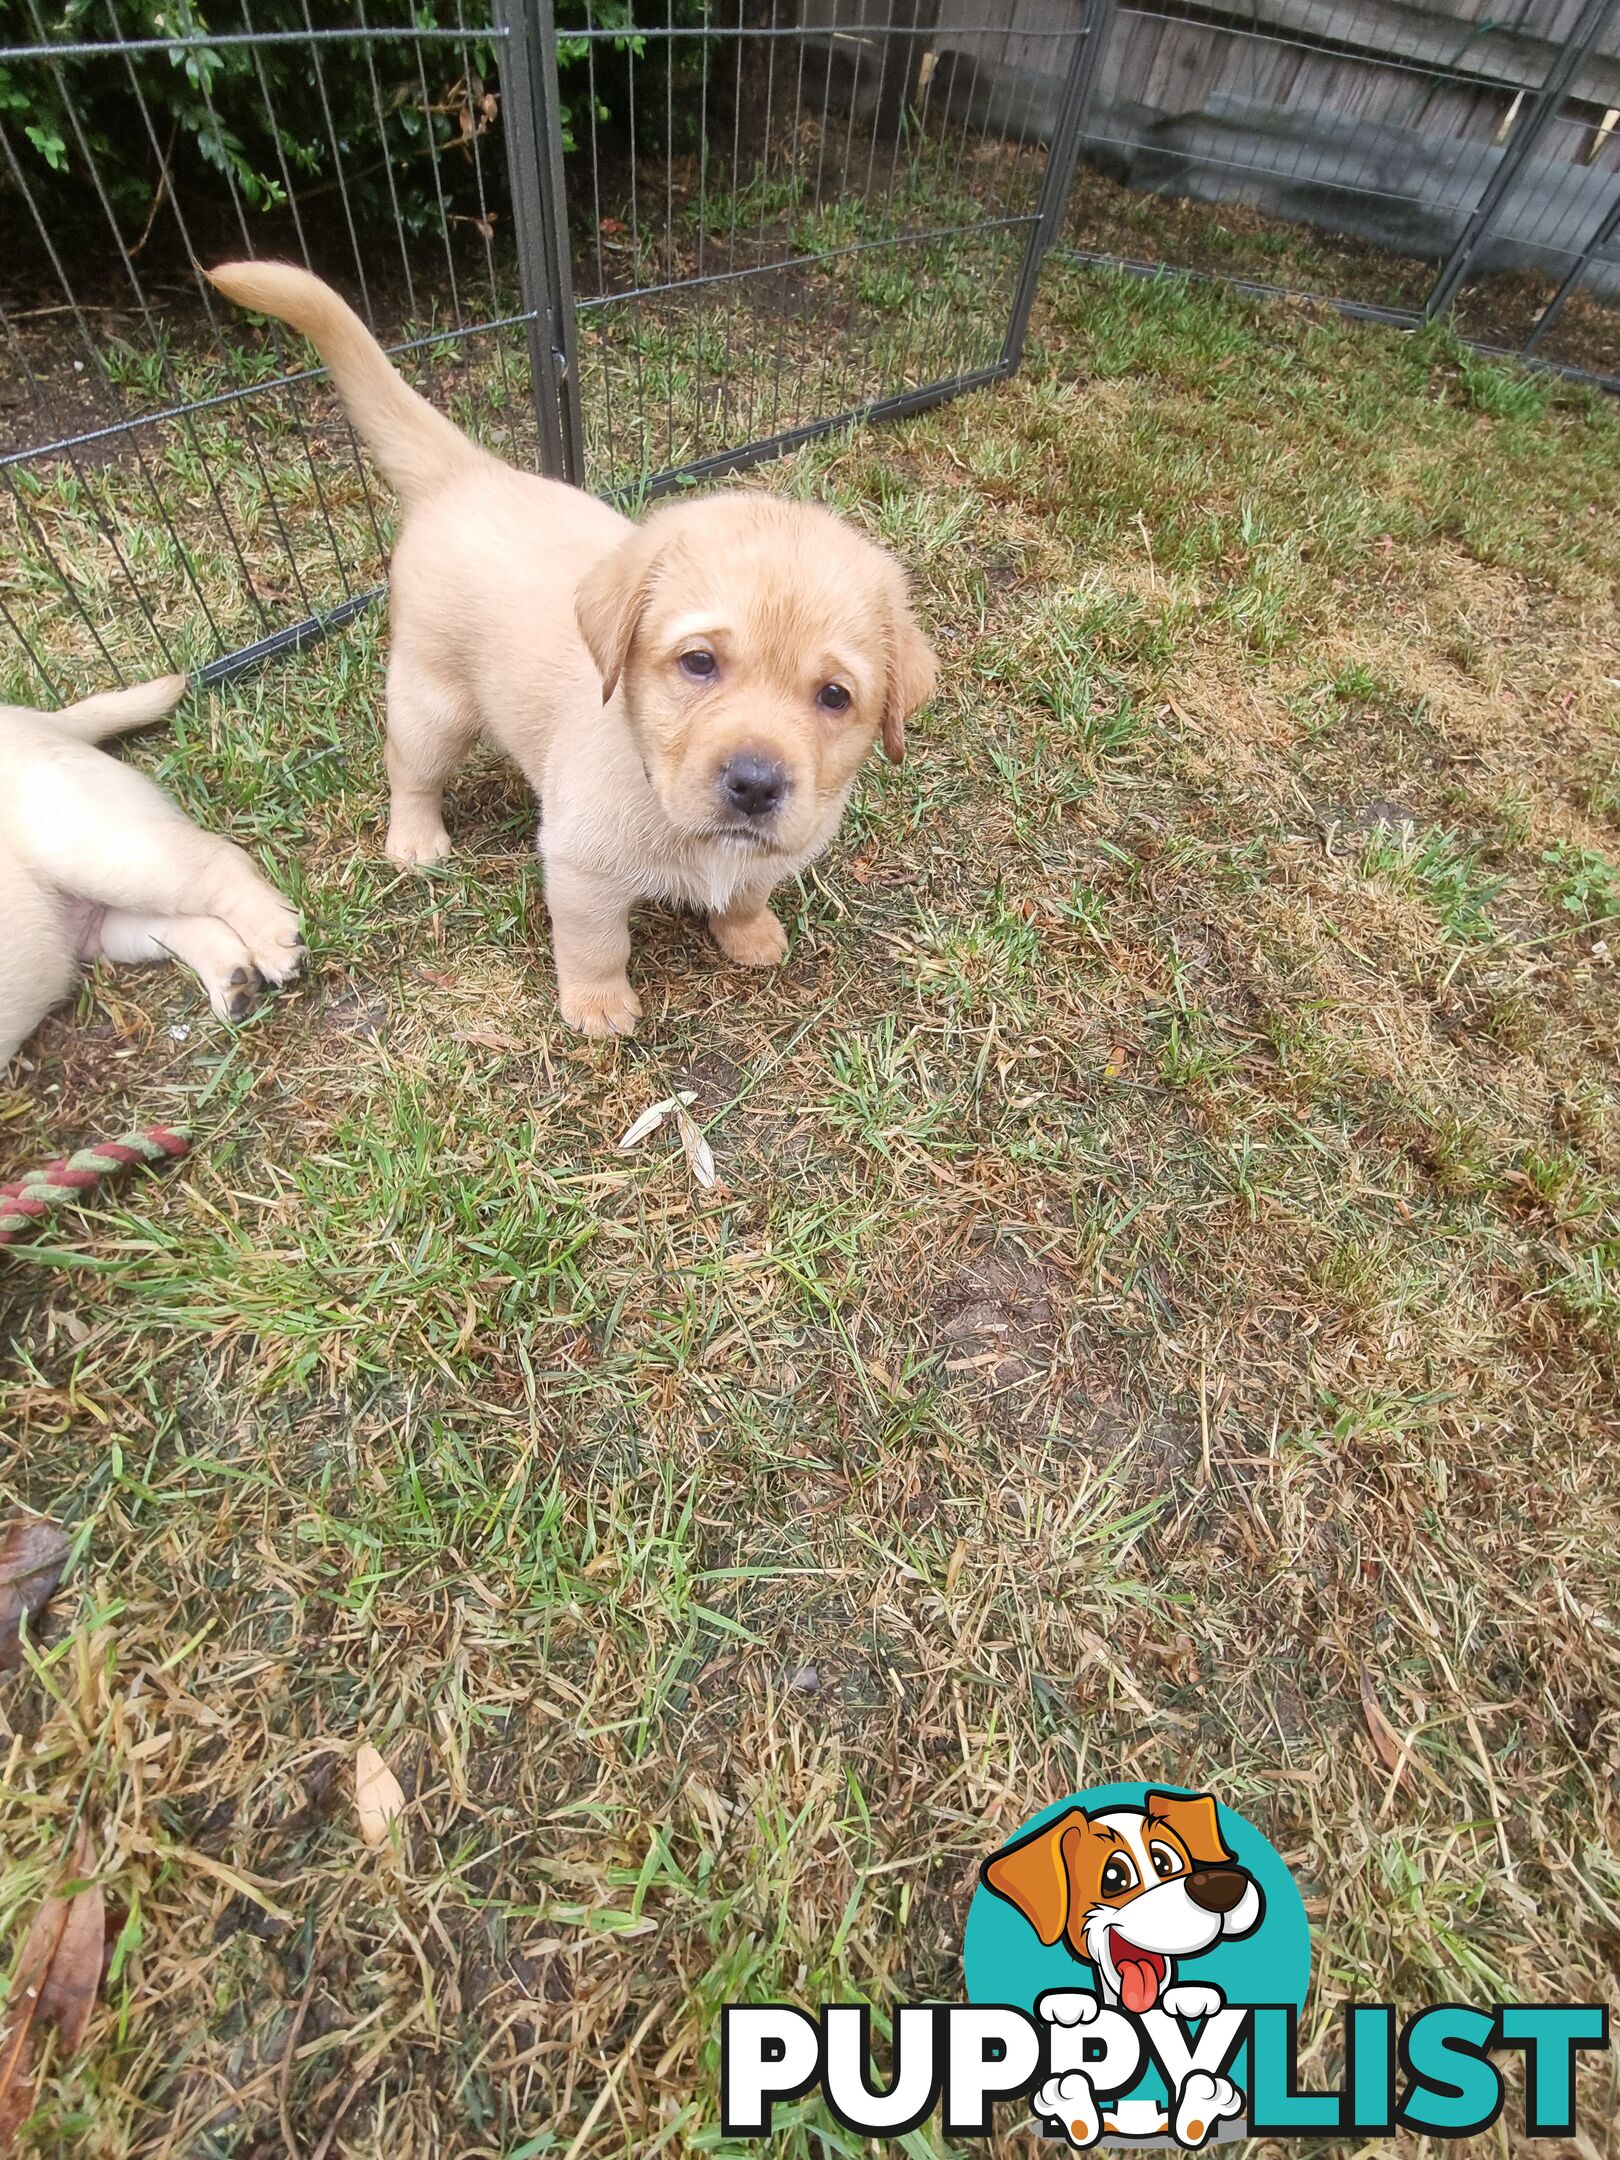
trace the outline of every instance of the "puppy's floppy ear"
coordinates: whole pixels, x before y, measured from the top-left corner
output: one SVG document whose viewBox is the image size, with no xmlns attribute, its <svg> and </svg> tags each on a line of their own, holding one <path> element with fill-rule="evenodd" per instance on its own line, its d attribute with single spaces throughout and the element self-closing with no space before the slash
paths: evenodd
<svg viewBox="0 0 1620 2160">
<path fill-rule="evenodd" d="M 992 1856 L 981 1868 L 981 1879 L 987 1888 L 1016 1907 L 1031 1924 L 1043 1945 L 1050 1947 L 1062 1937 L 1070 1914 L 1071 1889 L 1065 1844 L 1089 1820 L 1081 1809 L 1069 1809 L 1061 1816 Z"/>
<path fill-rule="evenodd" d="M 657 574 L 661 535 L 651 524 L 634 529 L 621 545 L 588 569 L 575 592 L 575 621 L 602 678 L 604 705 L 611 699 L 621 677 Z"/>
<path fill-rule="evenodd" d="M 901 763 L 905 751 L 905 721 L 932 697 L 938 676 L 935 657 L 915 618 L 902 587 L 897 591 L 893 609 L 888 671 L 881 737 L 885 754 L 892 763 Z"/>
<path fill-rule="evenodd" d="M 1162 1822 L 1175 1833 L 1196 1865 L 1210 1866 L 1233 1863 L 1234 1857 L 1224 1844 L 1220 1833 L 1216 1800 L 1209 1794 L 1185 1795 L 1150 1791 L 1145 1797 L 1145 1812 L 1150 1820 Z"/>
</svg>

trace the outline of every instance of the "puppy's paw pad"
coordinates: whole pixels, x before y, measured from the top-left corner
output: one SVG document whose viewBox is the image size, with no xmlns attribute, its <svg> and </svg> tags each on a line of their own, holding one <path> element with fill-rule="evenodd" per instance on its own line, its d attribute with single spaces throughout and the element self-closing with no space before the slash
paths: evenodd
<svg viewBox="0 0 1620 2160">
<path fill-rule="evenodd" d="M 602 1038 L 633 1035 L 642 1010 L 639 998 L 627 981 L 619 984 L 564 991 L 560 997 L 562 1014 L 568 1025 L 588 1036 Z"/>
<path fill-rule="evenodd" d="M 242 1023 L 252 1014 L 259 1000 L 263 987 L 257 974 L 252 969 L 240 968 L 233 971 L 225 986 L 224 1017 L 235 1023 Z"/>
<path fill-rule="evenodd" d="M 728 922 L 717 918 L 711 919 L 711 928 L 716 944 L 726 957 L 740 965 L 762 967 L 779 964 L 786 957 L 788 949 L 787 933 L 775 915 L 767 909 L 741 922 Z"/>
</svg>

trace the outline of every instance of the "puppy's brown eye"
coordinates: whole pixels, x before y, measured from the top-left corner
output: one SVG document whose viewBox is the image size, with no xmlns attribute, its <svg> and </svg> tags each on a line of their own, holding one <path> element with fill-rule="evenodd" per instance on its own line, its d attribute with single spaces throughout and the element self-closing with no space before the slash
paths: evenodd
<svg viewBox="0 0 1620 2160">
<path fill-rule="evenodd" d="M 831 712 L 841 712 L 847 709 L 851 702 L 850 692 L 841 684 L 832 682 L 823 686 L 817 696 L 818 705 Z"/>
<path fill-rule="evenodd" d="M 1114 1855 L 1104 1866 L 1101 1876 L 1101 1888 L 1104 1896 L 1117 1896 L 1137 1886 L 1137 1876 L 1129 1861 L 1120 1855 Z"/>
<path fill-rule="evenodd" d="M 717 673 L 717 662 L 714 654 L 704 649 L 694 649 L 681 654 L 678 663 L 683 673 L 695 680 L 709 680 Z"/>
</svg>

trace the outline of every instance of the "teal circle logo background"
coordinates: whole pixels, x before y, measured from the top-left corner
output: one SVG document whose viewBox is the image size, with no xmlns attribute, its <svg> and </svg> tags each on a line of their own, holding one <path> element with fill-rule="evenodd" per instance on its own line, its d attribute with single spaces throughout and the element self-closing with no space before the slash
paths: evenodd
<svg viewBox="0 0 1620 2160">
<path fill-rule="evenodd" d="M 1223 1802 L 1217 1802 L 1221 1834 L 1234 1858 L 1259 1884 L 1266 1908 L 1259 1927 L 1247 1938 L 1218 1942 L 1202 1955 L 1176 1961 L 1176 1980 L 1217 1985 L 1231 2007 L 1285 2002 L 1302 2009 L 1310 1975 L 1310 1929 L 1300 1893 L 1280 1855 L 1253 1825 Z M 979 1882 L 966 1921 L 963 1956 L 965 1991 L 974 2004 L 1004 2004 L 1032 2012 L 1038 1995 L 1053 1988 L 1098 1993 L 1094 1968 L 1070 1954 L 1063 1941 L 1044 1947 L 1029 1922 L 1013 1905 Z M 1181 1791 L 1175 1787 L 1132 1783 L 1091 1787 L 1042 1809 L 1003 1841 L 1003 1847 L 1076 1807 L 1093 1816 L 1112 1808 L 1141 1808 L 1149 1791 Z"/>
</svg>

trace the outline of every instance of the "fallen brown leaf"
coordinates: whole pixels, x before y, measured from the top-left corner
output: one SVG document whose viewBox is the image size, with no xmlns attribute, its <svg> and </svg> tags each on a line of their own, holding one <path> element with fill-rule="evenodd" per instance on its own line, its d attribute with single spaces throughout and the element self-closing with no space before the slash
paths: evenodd
<svg viewBox="0 0 1620 2160">
<path fill-rule="evenodd" d="M 63 2056 L 76 2052 L 82 2043 L 101 1986 L 104 1969 L 105 1905 L 101 1887 L 89 1882 L 70 1897 L 55 1895 L 45 1898 L 29 1929 L 8 1999 L 8 2019 L 0 2040 L 0 2151 L 8 2147 L 37 2102 L 32 2074 L 38 2033 L 46 2026 L 55 2029 Z M 81 1830 L 71 1874 L 82 1878 L 93 1863 L 88 1833 Z"/>
<path fill-rule="evenodd" d="M 42 1611 L 60 1581 L 72 1542 L 62 1530 L 45 1518 L 26 1516 L 12 1518 L 0 1533 L 0 1670 L 15 1671 L 23 1662 L 19 1630 L 24 1613 L 32 1623 Z"/>
<path fill-rule="evenodd" d="M 35 2021 L 55 2026 L 64 2054 L 75 2053 L 83 2043 L 103 1977 L 105 1941 L 105 1901 L 99 1885 L 89 1882 L 68 1901 L 66 1921 L 55 1953 L 39 1990 L 35 2012 Z M 81 1847 L 79 1869 L 90 1866 L 89 1852 Z"/>
<path fill-rule="evenodd" d="M 404 1811 L 405 1798 L 398 1781 L 379 1752 L 367 1743 L 357 1750 L 355 1761 L 355 1806 L 359 1832 L 366 1845 L 376 1847 L 387 1843 L 392 1825 Z"/>
<path fill-rule="evenodd" d="M 1374 1748 L 1385 1768 L 1394 1771 L 1401 1763 L 1404 1751 L 1399 1738 L 1385 1716 L 1377 1700 L 1372 1679 L 1367 1665 L 1360 1666 L 1360 1694 L 1364 1717 Z"/>
</svg>

